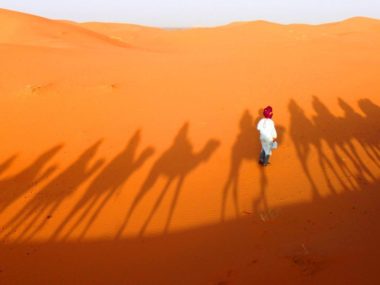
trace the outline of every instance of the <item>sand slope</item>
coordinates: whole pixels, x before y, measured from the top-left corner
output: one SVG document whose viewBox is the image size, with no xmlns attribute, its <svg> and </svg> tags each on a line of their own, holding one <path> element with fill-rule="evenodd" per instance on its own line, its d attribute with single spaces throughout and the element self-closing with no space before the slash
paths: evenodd
<svg viewBox="0 0 380 285">
<path fill-rule="evenodd" d="M 51 20 L 44 18 L 27 14 L 0 9 L 0 22 L 3 28 L 0 34 L 0 42 L 10 44 L 19 44 L 37 46 L 60 47 L 69 47 L 72 45 L 76 45 L 77 47 L 90 45 L 94 46 L 113 45 L 124 47 L 128 47 L 128 44 L 115 39 L 112 39 L 104 35 L 81 28 L 69 22 Z"/>
<path fill-rule="evenodd" d="M 0 58 L 0 131 L 2 138 L 0 153 L 0 235 L 1 244 L 0 281 L 5 284 L 53 284 L 60 280 L 72 284 L 261 284 L 268 278 L 272 284 L 332 284 L 337 280 L 342 284 L 374 284 L 376 277 L 373 265 L 379 254 L 375 244 L 379 234 L 377 192 L 380 174 L 380 84 L 378 78 L 380 70 L 380 20 L 355 18 L 341 22 L 316 26 L 302 25 L 281 25 L 265 22 L 236 23 L 220 27 L 203 29 L 167 30 L 123 24 L 79 23 L 52 20 L 1 9 Z M 257 162 L 260 147 L 256 127 L 262 107 L 273 105 L 280 146 L 274 153 L 269 168 L 261 168 Z M 48 268 L 41 277 L 32 273 Z M 91 267 L 82 265 L 89 260 Z"/>
</svg>

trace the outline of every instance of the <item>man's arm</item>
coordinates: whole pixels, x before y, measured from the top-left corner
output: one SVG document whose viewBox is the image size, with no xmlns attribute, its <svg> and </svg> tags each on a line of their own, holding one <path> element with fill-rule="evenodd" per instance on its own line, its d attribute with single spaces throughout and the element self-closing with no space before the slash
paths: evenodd
<svg viewBox="0 0 380 285">
<path fill-rule="evenodd" d="M 277 133 L 273 122 L 272 136 L 273 138 L 274 143 L 276 140 L 277 142 Z"/>
</svg>

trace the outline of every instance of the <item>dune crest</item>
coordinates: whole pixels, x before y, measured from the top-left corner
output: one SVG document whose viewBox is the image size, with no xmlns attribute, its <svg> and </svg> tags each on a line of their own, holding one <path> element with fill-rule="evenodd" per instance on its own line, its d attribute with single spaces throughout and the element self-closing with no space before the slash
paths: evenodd
<svg viewBox="0 0 380 285">
<path fill-rule="evenodd" d="M 2 9 L 0 9 L 0 23 L 3 27 L 0 32 L 0 43 L 13 44 L 19 44 L 40 46 L 53 47 L 79 47 L 83 46 L 87 47 L 108 46 L 110 45 L 120 47 L 131 48 L 131 46 L 122 41 L 110 38 L 107 36 L 79 27 L 69 22 L 54 20 L 23 13 Z"/>
</svg>

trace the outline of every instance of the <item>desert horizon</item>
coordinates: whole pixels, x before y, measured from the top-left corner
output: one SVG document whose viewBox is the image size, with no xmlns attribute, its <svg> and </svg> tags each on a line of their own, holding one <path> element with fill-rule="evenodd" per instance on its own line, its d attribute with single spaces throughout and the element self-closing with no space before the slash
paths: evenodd
<svg viewBox="0 0 380 285">
<path fill-rule="evenodd" d="M 264 21 L 237 22 L 215 27 L 169 29 L 121 23 L 56 20 L 0 8 L 0 61 L 0 132 L 2 136 L 0 154 L 0 284 L 337 284 L 373 284 L 377 282 L 376 261 L 380 255 L 377 245 L 380 235 L 379 213 L 380 159 L 380 19 L 356 17 L 337 22 L 320 24 L 280 24 Z M 271 157 L 269 166 L 263 167 L 258 163 L 261 146 L 256 126 L 264 107 L 272 105 L 279 146 Z"/>
</svg>

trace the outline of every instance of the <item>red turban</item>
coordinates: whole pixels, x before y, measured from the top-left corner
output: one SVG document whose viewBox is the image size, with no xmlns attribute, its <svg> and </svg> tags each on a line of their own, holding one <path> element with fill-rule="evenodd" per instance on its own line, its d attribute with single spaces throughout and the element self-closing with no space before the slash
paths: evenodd
<svg viewBox="0 0 380 285">
<path fill-rule="evenodd" d="M 272 108 L 271 106 L 268 106 L 264 109 L 263 114 L 265 118 L 267 118 L 271 119 L 273 115 Z"/>
</svg>

